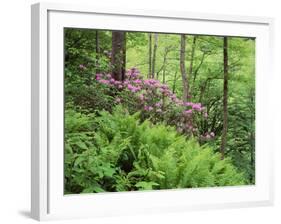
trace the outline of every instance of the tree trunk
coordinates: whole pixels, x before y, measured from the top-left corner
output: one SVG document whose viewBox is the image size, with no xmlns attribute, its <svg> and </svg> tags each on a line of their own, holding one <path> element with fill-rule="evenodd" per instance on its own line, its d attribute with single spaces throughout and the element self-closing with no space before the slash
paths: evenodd
<svg viewBox="0 0 281 224">
<path fill-rule="evenodd" d="M 96 52 L 95 65 L 95 69 L 96 73 L 97 73 L 101 72 L 99 70 L 99 40 L 98 29 L 95 34 L 96 34 L 95 43 Z"/>
<path fill-rule="evenodd" d="M 189 80 L 193 79 L 192 78 L 193 72 L 193 65 L 195 52 L 196 44 L 197 37 L 195 36 L 193 36 L 193 40 L 192 45 L 191 54 L 190 63 L 188 77 L 189 75 Z M 190 98 L 193 91 L 192 90 L 193 86 L 190 85 L 191 84 L 191 82 L 189 83 L 190 87 L 189 92 L 189 96 Z"/>
<path fill-rule="evenodd" d="M 177 76 L 177 72 L 175 72 L 173 82 L 173 84 L 172 91 L 174 95 L 176 87 Z"/>
<path fill-rule="evenodd" d="M 191 79 L 193 71 L 193 64 L 195 52 L 196 43 L 196 39 L 197 39 L 195 35 L 193 38 L 193 40 L 191 52 L 191 56 L 189 70 L 189 75 L 190 79 Z"/>
<path fill-rule="evenodd" d="M 168 54 L 171 50 L 170 46 L 166 47 L 164 49 L 163 59 L 163 63 L 159 70 L 156 72 L 156 77 L 158 80 L 159 76 L 159 75 L 162 71 L 162 75 L 163 77 L 166 71 L 166 66 Z"/>
<path fill-rule="evenodd" d="M 251 115 L 251 123 L 250 140 L 251 149 L 250 152 L 250 162 L 252 170 L 255 170 L 255 133 L 254 129 L 255 125 L 255 108 L 253 107 Z M 251 184 L 255 182 L 255 173 L 253 172 L 250 177 Z M 255 104 L 254 99 L 254 92 L 250 97 L 250 104 L 253 105 Z"/>
<path fill-rule="evenodd" d="M 153 50 L 152 65 L 151 74 L 151 78 L 154 78 L 155 74 L 156 57 L 156 56 L 158 44 L 158 34 L 156 34 L 158 33 L 154 34 L 154 46 Z"/>
<path fill-rule="evenodd" d="M 188 79 L 185 67 L 185 53 L 186 43 L 185 45 L 186 39 L 184 34 L 182 34 L 181 37 L 180 58 L 180 68 L 182 77 L 183 89 L 183 101 L 188 101 L 189 93 Z"/>
<path fill-rule="evenodd" d="M 163 73 L 163 82 L 165 85 L 166 81 L 166 66 L 164 64 Z"/>
<path fill-rule="evenodd" d="M 206 53 L 204 52 L 202 56 L 199 64 L 195 70 L 194 69 L 193 76 L 193 85 L 195 85 L 196 78 L 199 71 L 204 61 Z"/>
<path fill-rule="evenodd" d="M 126 33 L 124 32 L 116 31 L 112 31 L 112 52 L 111 59 L 112 71 L 112 75 L 115 80 L 123 81 L 125 79 L 125 75 L 126 55 Z"/>
<path fill-rule="evenodd" d="M 147 77 L 149 78 L 153 75 L 151 75 L 152 70 L 151 65 L 152 67 L 152 35 L 151 33 L 147 34 L 149 35 L 149 45 L 148 43 L 149 47 L 148 64 L 148 73 Z"/>
<path fill-rule="evenodd" d="M 225 155 L 225 150 L 227 142 L 227 137 L 228 119 L 228 41 L 227 37 L 224 37 L 223 40 L 223 54 L 224 72 L 224 76 L 223 95 L 223 128 L 222 132 L 221 149 L 220 147 L 221 155 L 221 159 L 224 159 Z"/>
</svg>

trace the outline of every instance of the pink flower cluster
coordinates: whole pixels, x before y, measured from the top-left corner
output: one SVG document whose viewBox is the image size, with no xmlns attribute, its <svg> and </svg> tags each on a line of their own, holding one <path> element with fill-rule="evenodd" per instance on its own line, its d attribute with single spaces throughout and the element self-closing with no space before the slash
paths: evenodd
<svg viewBox="0 0 281 224">
<path fill-rule="evenodd" d="M 129 80 L 133 79 L 137 79 L 139 77 L 140 73 L 140 72 L 137 68 L 133 67 L 133 68 L 129 69 L 126 71 L 126 75 L 125 76 L 127 77 L 125 78 Z"/>
<path fill-rule="evenodd" d="M 142 86 L 143 82 L 142 80 L 137 78 L 139 73 L 138 70 L 136 70 L 135 68 L 131 70 L 127 70 L 126 76 L 127 78 L 126 80 L 122 82 L 114 79 L 111 74 L 105 74 L 107 75 L 101 74 L 96 74 L 96 79 L 99 83 L 104 84 L 111 87 L 115 87 L 118 89 L 126 89 L 134 93 L 138 92 L 142 89 L 141 84 Z"/>
<path fill-rule="evenodd" d="M 136 107 L 141 109 L 144 113 L 145 116 L 155 120 L 155 122 L 164 120 L 169 124 L 176 126 L 177 130 L 186 134 L 199 135 L 194 119 L 198 116 L 202 116 L 207 119 L 206 108 L 201 105 L 201 103 L 185 102 L 178 98 L 170 89 L 167 84 L 162 84 L 159 80 L 151 79 L 143 79 L 139 72 L 135 67 L 126 71 L 126 80 L 122 82 L 112 78 L 111 74 L 96 74 L 96 81 L 102 84 L 118 90 L 122 90 L 130 94 L 129 98 L 133 100 Z M 116 103 L 122 103 L 122 95 L 115 100 Z"/>
<path fill-rule="evenodd" d="M 206 132 L 205 134 L 201 135 L 201 140 L 206 141 L 211 140 L 215 138 L 215 136 L 214 132 Z"/>
<path fill-rule="evenodd" d="M 86 70 L 87 68 L 84 64 L 80 64 L 79 67 L 81 70 Z"/>
</svg>

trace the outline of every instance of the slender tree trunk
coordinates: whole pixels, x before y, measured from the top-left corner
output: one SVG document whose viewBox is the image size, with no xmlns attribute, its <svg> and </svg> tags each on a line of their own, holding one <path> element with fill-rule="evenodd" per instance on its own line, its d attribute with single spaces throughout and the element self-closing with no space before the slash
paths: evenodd
<svg viewBox="0 0 281 224">
<path fill-rule="evenodd" d="M 194 35 L 193 40 L 191 52 L 191 56 L 189 70 L 189 77 L 191 78 L 193 70 L 193 64 L 195 52 L 196 45 L 196 41 L 197 37 L 195 36 Z"/>
<path fill-rule="evenodd" d="M 126 55 L 126 33 L 124 32 L 116 31 L 112 31 L 112 53 L 111 57 L 112 73 L 114 79 L 116 80 L 123 81 L 125 78 Z"/>
<path fill-rule="evenodd" d="M 255 154 L 254 150 L 255 146 L 255 136 L 252 130 L 250 135 L 251 141 L 251 151 L 250 162 L 252 170 L 255 170 Z M 252 175 L 251 173 L 250 179 L 251 183 L 254 183 L 255 181 L 255 176 L 254 171 Z"/>
<path fill-rule="evenodd" d="M 250 157 L 250 162 L 252 170 L 255 170 L 255 138 L 254 126 L 255 124 L 255 108 L 253 108 L 253 110 L 251 114 L 251 124 L 250 141 L 251 148 L 250 152 L 251 156 Z M 255 182 L 255 176 L 254 171 L 253 173 L 250 177 L 251 184 Z M 252 95 L 251 93 L 250 100 L 251 105 L 254 105 L 254 94 Z"/>
<path fill-rule="evenodd" d="M 189 74 L 188 72 L 189 80 L 193 79 L 192 78 L 193 72 L 193 65 L 195 53 L 196 43 L 197 37 L 195 36 L 193 36 L 193 40 L 192 44 L 191 55 L 189 69 Z M 189 92 L 189 96 L 190 98 L 193 91 L 192 88 L 194 87 L 190 85 L 191 84 L 191 81 L 189 84 L 190 86 Z"/>
<path fill-rule="evenodd" d="M 101 72 L 99 70 L 99 36 L 98 29 L 95 34 L 96 34 L 95 42 L 96 50 L 95 48 L 96 54 L 95 62 L 95 66 L 96 70 L 95 68 L 96 73 L 97 73 Z"/>
<path fill-rule="evenodd" d="M 221 155 L 221 159 L 224 159 L 225 155 L 225 150 L 227 142 L 227 138 L 228 120 L 228 41 L 227 37 L 224 37 L 223 40 L 223 54 L 224 72 L 224 76 L 223 95 L 223 128 L 222 132 L 221 149 L 220 147 Z"/>
<path fill-rule="evenodd" d="M 199 64 L 198 67 L 194 70 L 193 75 L 193 85 L 195 85 L 196 78 L 199 71 L 204 61 L 206 53 L 204 52 L 202 56 Z"/>
<path fill-rule="evenodd" d="M 154 45 L 153 52 L 152 63 L 151 74 L 151 78 L 154 78 L 155 74 L 156 57 L 156 56 L 158 45 L 158 35 L 156 32 L 154 35 Z"/>
<path fill-rule="evenodd" d="M 156 73 L 157 80 L 159 77 L 159 75 L 162 71 L 162 77 L 163 77 L 166 71 L 166 66 L 168 53 L 170 52 L 170 47 L 165 47 L 163 57 L 163 62 L 161 67 Z"/>
<path fill-rule="evenodd" d="M 182 77 L 183 89 L 183 101 L 188 101 L 189 93 L 188 79 L 185 67 L 185 50 L 186 46 L 185 41 L 186 43 L 186 38 L 184 34 L 182 34 L 181 37 L 180 57 L 180 68 Z"/>
<path fill-rule="evenodd" d="M 152 67 L 152 34 L 150 33 L 148 34 L 149 40 L 149 45 L 148 43 L 149 47 L 148 64 L 148 73 L 147 77 L 149 78 L 153 75 L 151 75 L 152 70 L 151 65 Z"/>
<path fill-rule="evenodd" d="M 177 72 L 175 72 L 173 82 L 172 92 L 175 93 L 176 86 L 177 76 Z"/>
<path fill-rule="evenodd" d="M 166 66 L 164 64 L 163 73 L 163 82 L 165 85 L 166 81 Z"/>
<path fill-rule="evenodd" d="M 163 68 L 163 74 L 162 72 L 163 76 L 162 75 L 163 78 L 163 83 L 167 82 L 166 81 L 166 68 L 167 58 L 169 50 L 167 49 L 165 49 L 165 51 L 163 61 L 163 65 L 162 70 Z"/>
</svg>

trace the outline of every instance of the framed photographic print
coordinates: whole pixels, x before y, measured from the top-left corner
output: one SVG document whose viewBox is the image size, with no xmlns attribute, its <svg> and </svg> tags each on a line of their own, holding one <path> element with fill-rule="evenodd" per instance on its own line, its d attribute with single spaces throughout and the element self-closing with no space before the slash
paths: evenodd
<svg viewBox="0 0 281 224">
<path fill-rule="evenodd" d="M 182 211 L 196 209 L 255 206 L 273 204 L 273 191 L 272 149 L 270 138 L 270 111 L 267 94 L 270 89 L 272 73 L 272 19 L 264 18 L 179 12 L 110 9 L 97 9 L 93 7 L 40 3 L 32 5 L 32 193 L 31 205 L 32 217 L 39 220 L 120 215 L 142 213 Z"/>
</svg>

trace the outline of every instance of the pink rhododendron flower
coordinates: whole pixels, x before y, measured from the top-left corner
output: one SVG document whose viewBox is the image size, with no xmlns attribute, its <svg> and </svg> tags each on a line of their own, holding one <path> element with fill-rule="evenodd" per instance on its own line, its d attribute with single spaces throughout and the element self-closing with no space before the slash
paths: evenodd
<svg viewBox="0 0 281 224">
<path fill-rule="evenodd" d="M 163 105 L 159 102 L 158 102 L 154 105 L 157 107 L 161 107 Z"/>
<path fill-rule="evenodd" d="M 153 107 L 149 106 L 144 106 L 144 110 L 146 111 L 150 111 L 153 110 Z"/>
<path fill-rule="evenodd" d="M 80 69 L 85 70 L 87 68 L 84 64 L 80 64 L 79 67 Z"/>
<path fill-rule="evenodd" d="M 144 111 L 150 112 L 154 110 L 160 115 L 152 115 L 161 121 L 160 113 L 164 112 L 168 114 L 172 114 L 173 124 L 179 132 L 190 134 L 200 135 L 196 126 L 196 116 L 202 116 L 206 119 L 208 115 L 206 111 L 206 108 L 201 105 L 201 103 L 185 102 L 179 98 L 172 92 L 167 84 L 162 84 L 159 80 L 155 79 L 143 79 L 139 71 L 135 68 L 131 68 L 126 71 L 125 77 L 124 81 L 115 80 L 111 74 L 96 74 L 96 78 L 97 82 L 104 84 L 117 89 L 121 91 L 124 88 L 128 90 L 129 97 L 134 96 L 140 99 L 136 101 L 136 106 L 142 106 Z M 206 133 L 200 137 L 206 140 L 207 138 L 211 139 L 214 137 L 214 133 Z M 122 97 L 114 99 L 116 103 L 122 102 Z M 149 116 L 149 112 L 146 116 Z"/>
<path fill-rule="evenodd" d="M 195 103 L 192 105 L 192 109 L 199 111 L 201 111 L 202 107 L 201 109 L 201 103 Z"/>
<path fill-rule="evenodd" d="M 175 100 L 177 98 L 175 94 L 173 94 L 169 97 L 173 100 Z"/>
<path fill-rule="evenodd" d="M 136 87 L 130 84 L 128 84 L 127 88 L 132 92 L 134 93 L 140 90 L 140 87 Z"/>
<path fill-rule="evenodd" d="M 184 104 L 183 102 L 184 106 L 192 106 L 194 104 L 191 102 L 184 102 Z"/>
<path fill-rule="evenodd" d="M 102 74 L 96 74 L 96 80 L 100 80 L 102 78 Z"/>
<path fill-rule="evenodd" d="M 184 113 L 184 114 L 189 115 L 193 113 L 193 112 L 190 108 L 189 110 L 185 110 Z"/>
<path fill-rule="evenodd" d="M 208 116 L 207 112 L 204 112 L 203 116 L 205 117 L 203 118 L 208 118 Z"/>
<path fill-rule="evenodd" d="M 141 84 L 143 82 L 139 79 L 137 79 L 133 81 L 135 84 Z"/>
<path fill-rule="evenodd" d="M 99 83 L 105 84 L 109 84 L 109 81 L 107 80 L 101 79 L 97 81 L 101 82 Z"/>
<path fill-rule="evenodd" d="M 128 89 L 130 89 L 134 88 L 134 86 L 130 84 L 127 85 Z"/>
<path fill-rule="evenodd" d="M 168 85 L 164 84 L 163 85 L 162 83 L 161 88 L 165 90 L 166 88 L 166 90 L 169 89 Z"/>
<path fill-rule="evenodd" d="M 142 102 L 144 99 L 144 95 L 142 94 L 141 95 L 140 93 L 139 98 Z"/>
</svg>

